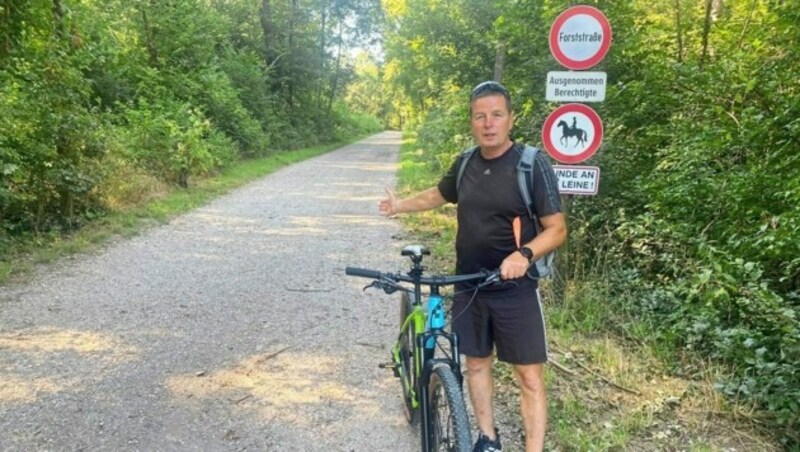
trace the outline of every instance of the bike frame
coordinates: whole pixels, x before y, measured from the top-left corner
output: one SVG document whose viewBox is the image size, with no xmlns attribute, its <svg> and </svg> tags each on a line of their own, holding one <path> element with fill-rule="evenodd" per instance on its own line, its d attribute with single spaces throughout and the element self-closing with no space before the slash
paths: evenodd
<svg viewBox="0 0 800 452">
<path fill-rule="evenodd" d="M 421 435 L 422 450 L 426 452 L 431 450 L 433 438 L 432 417 L 430 412 L 429 387 L 431 376 L 438 368 L 445 365 L 449 367 L 463 394 L 463 376 L 461 372 L 458 338 L 455 333 L 446 331 L 446 314 L 444 306 L 444 299 L 440 293 L 440 287 L 471 281 L 482 281 L 475 289 L 498 282 L 500 278 L 499 270 L 449 276 L 436 275 L 423 277 L 424 268 L 421 263 L 424 255 L 431 254 L 423 247 L 416 245 L 404 248 L 401 255 L 410 257 L 413 263 L 411 270 L 407 274 L 395 273 L 382 273 L 378 271 L 353 267 L 347 267 L 344 272 L 348 275 L 373 279 L 373 283 L 366 287 L 382 288 L 388 295 L 398 290 L 405 290 L 410 296 L 410 311 L 403 320 L 397 342 L 391 351 L 392 363 L 388 367 L 394 369 L 396 376 L 400 377 L 405 397 L 413 410 L 419 409 L 421 416 Z M 401 352 L 406 346 L 405 335 L 412 330 L 416 338 L 416 342 L 408 346 L 413 349 L 413 363 L 409 363 L 409 368 L 405 369 L 405 357 Z M 400 282 L 414 284 L 413 290 L 400 286 Z M 430 288 L 429 294 L 423 298 L 422 285 Z M 443 350 L 444 356 L 436 357 L 436 348 Z"/>
<path fill-rule="evenodd" d="M 413 372 L 416 376 L 416 386 L 412 388 L 412 380 L 410 375 L 401 375 L 403 386 L 409 395 L 414 408 L 421 407 L 422 451 L 429 451 L 431 439 L 428 388 L 431 373 L 436 365 L 449 365 L 458 379 L 459 385 L 463 385 L 463 376 L 460 370 L 461 365 L 458 350 L 458 339 L 455 333 L 445 331 L 446 319 L 443 297 L 439 294 L 439 287 L 431 284 L 431 292 L 427 298 L 427 309 L 423 308 L 421 289 L 421 284 L 415 284 L 414 298 L 411 311 L 403 322 L 400 336 L 393 352 L 396 362 L 400 363 L 400 350 L 402 346 L 402 336 L 412 324 L 416 335 Z M 435 358 L 435 350 L 440 340 L 445 340 L 449 345 L 451 356 L 444 358 Z"/>
</svg>

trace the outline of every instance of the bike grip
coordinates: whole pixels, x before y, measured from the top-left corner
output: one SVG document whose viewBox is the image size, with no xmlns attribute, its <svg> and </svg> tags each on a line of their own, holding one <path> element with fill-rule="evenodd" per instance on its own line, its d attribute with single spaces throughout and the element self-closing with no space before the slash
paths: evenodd
<svg viewBox="0 0 800 452">
<path fill-rule="evenodd" d="M 345 274 L 352 276 L 357 276 L 367 278 L 376 279 L 380 279 L 381 273 L 377 271 L 373 270 L 351 267 L 347 266 L 345 270 Z"/>
</svg>

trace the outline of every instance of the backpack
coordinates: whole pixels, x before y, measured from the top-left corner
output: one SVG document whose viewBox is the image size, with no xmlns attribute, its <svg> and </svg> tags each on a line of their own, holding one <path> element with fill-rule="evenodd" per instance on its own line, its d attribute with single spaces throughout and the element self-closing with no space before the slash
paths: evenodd
<svg viewBox="0 0 800 452">
<path fill-rule="evenodd" d="M 520 154 L 520 159 L 517 165 L 517 179 L 528 214 L 529 218 L 534 222 L 537 236 L 541 230 L 541 226 L 534 212 L 532 195 L 533 187 L 533 169 L 539 149 L 525 144 L 524 149 Z M 537 259 L 534 264 L 539 278 L 551 277 L 554 273 L 555 249 Z M 456 178 L 456 189 L 458 190 L 469 160 L 472 156 L 479 148 L 478 146 L 473 146 L 462 151 L 459 157 L 458 170 Z"/>
</svg>

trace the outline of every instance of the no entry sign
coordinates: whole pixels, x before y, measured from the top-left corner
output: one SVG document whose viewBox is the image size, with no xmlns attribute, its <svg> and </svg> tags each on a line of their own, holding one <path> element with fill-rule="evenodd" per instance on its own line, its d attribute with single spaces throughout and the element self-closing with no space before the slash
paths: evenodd
<svg viewBox="0 0 800 452">
<path fill-rule="evenodd" d="M 542 140 L 546 150 L 556 160 L 562 163 L 572 164 L 583 162 L 592 156 L 601 145 L 603 137 L 603 126 L 599 115 L 591 108 L 583 104 L 571 103 L 562 106 L 551 113 L 545 121 L 542 132 Z"/>
<path fill-rule="evenodd" d="M 551 27 L 549 41 L 551 52 L 557 61 L 566 68 L 574 70 L 583 70 L 591 68 L 597 64 L 604 58 L 610 47 L 612 35 L 609 21 L 602 12 L 595 8 L 588 6 L 576 6 L 568 9 L 559 15 Z"/>
</svg>

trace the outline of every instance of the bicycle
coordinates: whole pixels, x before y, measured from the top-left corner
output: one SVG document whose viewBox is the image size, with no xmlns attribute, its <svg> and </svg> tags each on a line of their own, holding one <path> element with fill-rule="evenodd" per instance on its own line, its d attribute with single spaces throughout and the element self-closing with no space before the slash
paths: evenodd
<svg viewBox="0 0 800 452">
<path fill-rule="evenodd" d="M 400 255 L 409 257 L 412 262 L 411 270 L 407 274 L 397 273 L 384 273 L 373 270 L 351 267 L 345 269 L 347 275 L 374 279 L 366 288 L 381 288 L 387 295 L 401 290 L 400 305 L 400 330 L 397 341 L 391 352 L 391 362 L 379 366 L 392 369 L 401 382 L 405 416 L 411 425 L 421 424 L 420 432 L 422 451 L 471 451 L 472 445 L 471 431 L 463 395 L 463 378 L 458 350 L 458 339 L 456 334 L 445 330 L 446 316 L 443 297 L 439 289 L 443 286 L 469 282 L 477 282 L 475 290 L 500 281 L 499 271 L 486 271 L 478 273 L 452 276 L 422 276 L 426 268 L 422 264 L 423 256 L 430 255 L 430 251 L 419 244 L 404 247 Z M 427 308 L 423 307 L 422 285 L 431 288 L 427 298 Z M 413 290 L 403 286 L 401 282 L 413 284 Z"/>
</svg>

